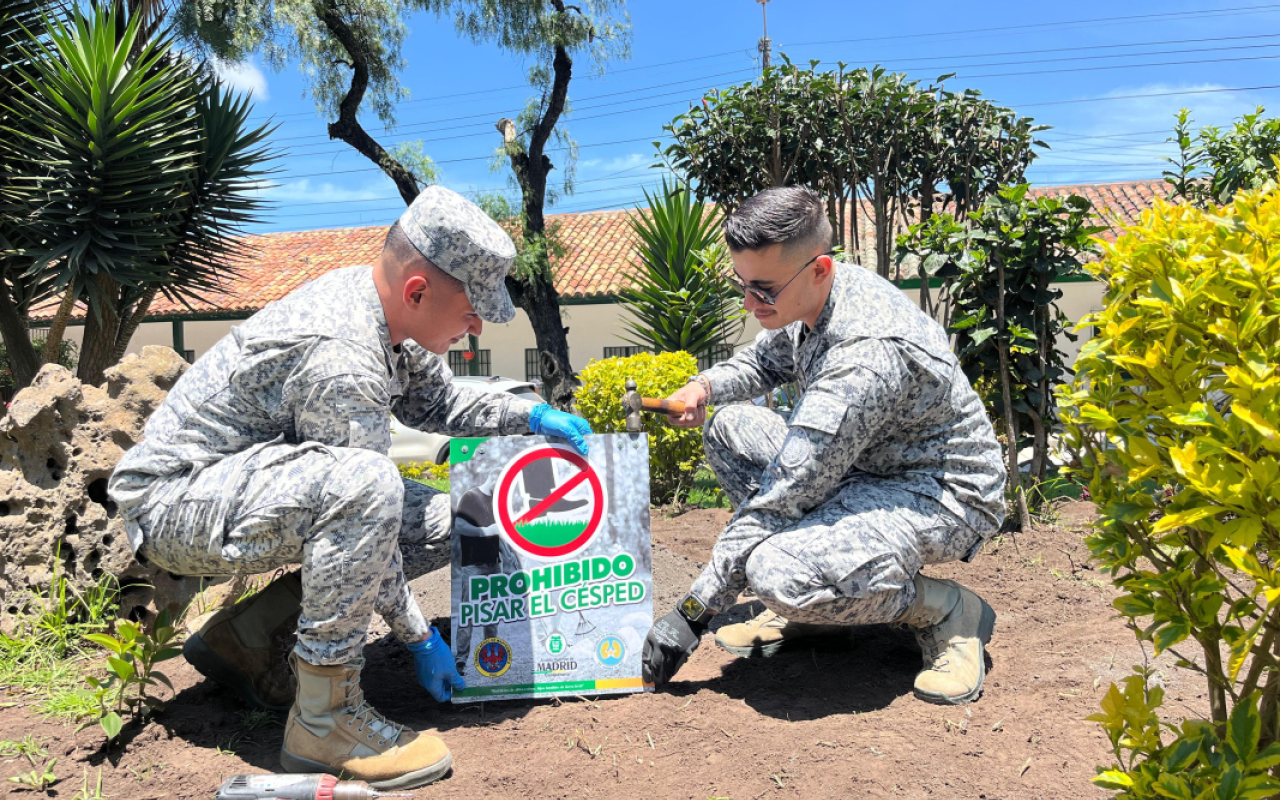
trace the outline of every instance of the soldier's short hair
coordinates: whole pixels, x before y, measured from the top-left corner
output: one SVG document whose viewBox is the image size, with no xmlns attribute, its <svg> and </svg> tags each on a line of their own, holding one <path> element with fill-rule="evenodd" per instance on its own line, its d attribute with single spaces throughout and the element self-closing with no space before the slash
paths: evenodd
<svg viewBox="0 0 1280 800">
<path fill-rule="evenodd" d="M 462 282 L 457 278 L 441 270 L 429 261 L 414 245 L 402 229 L 398 221 L 390 227 L 384 242 L 384 250 L 390 254 L 392 262 L 399 266 L 402 276 L 407 269 L 420 266 L 435 280 L 441 281 L 445 285 L 462 289 Z"/>
<path fill-rule="evenodd" d="M 745 201 L 726 218 L 722 227 L 730 251 L 757 250 L 782 243 L 784 250 L 820 248 L 829 249 L 832 244 L 833 231 L 820 196 L 813 190 L 802 187 L 785 187 L 766 190 Z"/>
</svg>

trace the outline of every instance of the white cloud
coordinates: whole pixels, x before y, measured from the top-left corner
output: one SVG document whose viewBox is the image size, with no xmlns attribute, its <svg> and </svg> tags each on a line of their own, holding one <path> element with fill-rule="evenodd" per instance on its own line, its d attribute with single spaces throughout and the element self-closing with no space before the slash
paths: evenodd
<svg viewBox="0 0 1280 800">
<path fill-rule="evenodd" d="M 627 155 L 606 159 L 598 158 L 583 160 L 579 162 L 578 166 L 580 174 L 591 173 L 608 173 L 634 169 L 652 164 L 654 160 L 652 154 L 632 153 Z"/>
<path fill-rule="evenodd" d="M 261 70 L 250 61 L 238 63 L 214 63 L 214 69 L 219 81 L 225 86 L 240 92 L 247 93 L 256 101 L 260 102 L 269 100 L 269 95 L 267 78 Z"/>
<path fill-rule="evenodd" d="M 353 202 L 377 200 L 385 200 L 389 202 L 399 202 L 399 198 L 393 194 L 389 194 L 385 186 L 377 184 L 368 184 L 359 188 L 341 186 L 328 182 L 314 182 L 310 179 L 301 179 L 269 187 L 262 191 L 262 196 L 267 200 L 286 204 L 290 201 L 299 201 L 309 203 L 332 202 Z"/>
<path fill-rule="evenodd" d="M 1042 152 L 1032 168 L 1033 179 L 1047 183 L 1090 182 L 1142 175 L 1157 177 L 1166 166 L 1163 157 L 1176 155 L 1176 146 L 1164 141 L 1172 135 L 1176 113 L 1183 107 L 1190 108 L 1194 131 L 1208 125 L 1226 125 L 1263 103 L 1261 96 L 1253 92 L 1225 91 L 1226 86 L 1210 83 L 1188 84 L 1154 83 L 1114 89 L 1102 96 L 1120 98 L 1112 101 L 1066 105 L 1044 109 L 1029 109 L 1038 120 L 1053 127 L 1043 135 L 1053 148 Z"/>
</svg>

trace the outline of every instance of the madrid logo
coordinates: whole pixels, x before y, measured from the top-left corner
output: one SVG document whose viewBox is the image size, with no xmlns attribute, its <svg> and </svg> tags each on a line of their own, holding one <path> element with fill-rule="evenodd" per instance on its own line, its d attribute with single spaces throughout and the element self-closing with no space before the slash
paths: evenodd
<svg viewBox="0 0 1280 800">
<path fill-rule="evenodd" d="M 496 637 L 486 639 L 480 643 L 475 652 L 474 662 L 477 670 L 483 677 L 494 678 L 499 677 L 506 673 L 510 667 L 512 662 L 510 647 L 505 641 Z"/>
<path fill-rule="evenodd" d="M 573 451 L 559 446 L 539 445 L 522 452 L 502 468 L 494 495 L 494 517 L 498 520 L 501 533 L 513 547 L 525 554 L 540 559 L 557 559 L 577 553 L 585 547 L 600 528 L 607 504 L 602 480 L 588 461 Z"/>
</svg>

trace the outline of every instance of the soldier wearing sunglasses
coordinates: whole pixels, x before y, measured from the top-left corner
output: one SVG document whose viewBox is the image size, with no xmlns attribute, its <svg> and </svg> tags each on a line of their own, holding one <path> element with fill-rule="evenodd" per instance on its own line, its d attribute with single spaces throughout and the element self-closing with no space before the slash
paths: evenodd
<svg viewBox="0 0 1280 800">
<path fill-rule="evenodd" d="M 804 188 L 771 189 L 745 202 L 723 222 L 744 304 L 765 330 L 740 354 L 699 374 L 670 398 L 686 402 L 686 412 L 670 421 L 684 427 L 703 426 L 707 458 L 738 511 L 717 541 L 706 568 L 678 607 L 654 624 L 644 647 L 645 676 L 659 686 L 669 680 L 698 645 L 713 616 L 733 605 L 748 586 L 768 609 L 749 622 L 719 628 L 716 644 L 741 657 L 766 657 L 813 637 L 846 636 L 855 625 L 899 622 L 915 630 L 925 665 L 915 680 L 915 695 L 931 703 L 970 703 L 980 695 L 985 674 L 984 647 L 993 632 L 995 616 L 990 606 L 965 586 L 922 574 L 927 565 L 970 559 L 1003 521 L 1005 472 L 995 435 L 981 402 L 963 374 L 941 326 L 918 309 L 902 292 L 867 268 L 836 262 L 832 256 L 832 230 L 819 195 Z M 798 383 L 804 394 L 790 415 L 742 403 L 787 383 Z M 706 423 L 708 402 L 719 407 Z"/>
</svg>

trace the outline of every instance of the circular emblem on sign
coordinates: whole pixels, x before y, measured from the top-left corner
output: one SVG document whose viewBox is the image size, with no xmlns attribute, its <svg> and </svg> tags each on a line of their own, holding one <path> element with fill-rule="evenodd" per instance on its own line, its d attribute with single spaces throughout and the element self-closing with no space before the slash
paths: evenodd
<svg viewBox="0 0 1280 800">
<path fill-rule="evenodd" d="M 514 548 L 535 558 L 552 559 L 572 555 L 585 547 L 600 527 L 606 505 L 604 485 L 599 476 L 587 460 L 574 451 L 552 445 L 540 445 L 520 453 L 502 469 L 494 495 L 494 512 L 501 533 Z"/>
<path fill-rule="evenodd" d="M 625 645 L 621 638 L 615 635 L 603 637 L 596 645 L 596 657 L 604 665 L 610 667 L 619 665 L 624 659 L 626 650 Z"/>
<path fill-rule="evenodd" d="M 546 647 L 549 653 L 553 655 L 558 655 L 564 652 L 565 648 L 565 640 L 562 634 L 558 633 L 553 633 L 548 639 L 546 643 Z"/>
<path fill-rule="evenodd" d="M 495 637 L 484 640 L 476 649 L 474 661 L 477 670 L 483 677 L 495 678 L 504 674 L 511 667 L 511 655 L 509 645 L 502 639 Z"/>
</svg>

